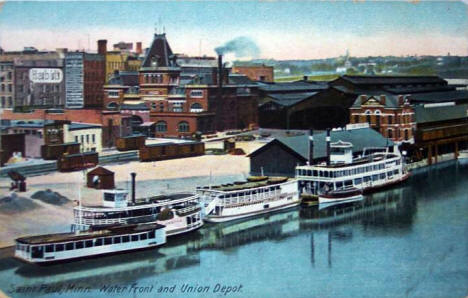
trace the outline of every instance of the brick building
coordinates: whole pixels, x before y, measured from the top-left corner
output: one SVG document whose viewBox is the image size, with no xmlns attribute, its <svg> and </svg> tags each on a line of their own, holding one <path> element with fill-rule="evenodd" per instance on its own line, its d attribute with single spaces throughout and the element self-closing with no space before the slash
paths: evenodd
<svg viewBox="0 0 468 298">
<path fill-rule="evenodd" d="M 229 76 L 229 69 L 225 68 L 220 57 L 217 68 L 213 63 L 213 59 L 199 59 L 203 65 L 198 68 L 196 63 L 191 60 L 182 67 L 178 63 L 179 59 L 173 52 L 167 41 L 165 34 L 155 34 L 153 42 L 146 54 L 138 73 L 138 82 L 135 82 L 135 73 L 125 72 L 115 74 L 105 87 L 104 108 L 116 110 L 131 110 L 134 130 L 138 129 L 137 125 L 154 126 L 154 131 L 150 135 L 176 137 L 191 137 L 196 132 L 206 133 L 218 130 L 245 128 L 257 124 L 257 86 L 244 76 L 238 75 Z M 142 116 L 149 110 L 149 122 Z"/>
<path fill-rule="evenodd" d="M 0 108 L 12 108 L 14 100 L 14 66 L 13 61 L 3 60 L 2 61 L 0 57 Z"/>
<path fill-rule="evenodd" d="M 246 75 L 248 78 L 254 81 L 269 82 L 274 82 L 274 68 L 271 66 L 260 65 L 258 66 L 235 66 L 231 69 L 233 73 L 242 74 Z"/>
</svg>

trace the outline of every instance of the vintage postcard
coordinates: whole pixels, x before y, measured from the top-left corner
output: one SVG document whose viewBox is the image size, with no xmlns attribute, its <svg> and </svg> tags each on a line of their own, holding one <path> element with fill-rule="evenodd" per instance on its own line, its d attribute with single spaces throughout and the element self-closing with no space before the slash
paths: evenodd
<svg viewBox="0 0 468 298">
<path fill-rule="evenodd" d="M 464 297 L 468 295 L 468 1 L 42 1 L 0 1 L 0 297 Z"/>
</svg>

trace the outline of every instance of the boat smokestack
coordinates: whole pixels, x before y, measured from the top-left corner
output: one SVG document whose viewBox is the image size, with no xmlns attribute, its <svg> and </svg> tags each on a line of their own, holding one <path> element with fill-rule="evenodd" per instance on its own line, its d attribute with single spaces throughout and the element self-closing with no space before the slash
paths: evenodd
<svg viewBox="0 0 468 298">
<path fill-rule="evenodd" d="M 330 133 L 330 129 L 327 129 L 326 132 L 326 152 L 327 162 L 326 160 L 327 165 L 330 165 L 330 146 L 331 140 Z"/>
<path fill-rule="evenodd" d="M 131 195 L 133 205 L 134 204 L 136 203 L 136 188 L 135 184 L 136 184 L 135 180 L 136 174 L 137 173 L 133 172 L 131 174 L 132 191 Z"/>
<path fill-rule="evenodd" d="M 309 133 L 309 165 L 312 165 L 313 163 L 313 157 L 314 145 L 314 141 L 313 130 L 311 129 Z"/>
</svg>

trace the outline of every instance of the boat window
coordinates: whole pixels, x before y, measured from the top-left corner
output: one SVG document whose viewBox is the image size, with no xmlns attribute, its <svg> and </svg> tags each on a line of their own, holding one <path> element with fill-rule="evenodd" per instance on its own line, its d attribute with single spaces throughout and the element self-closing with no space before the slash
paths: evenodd
<svg viewBox="0 0 468 298">
<path fill-rule="evenodd" d="M 74 248 L 74 243 L 72 242 L 68 243 L 65 244 L 65 249 L 68 250 L 73 250 Z"/>
<path fill-rule="evenodd" d="M 95 239 L 95 243 L 94 246 L 102 246 L 103 242 L 103 239 L 101 238 L 97 238 L 99 239 Z"/>
<path fill-rule="evenodd" d="M 128 235 L 126 235 L 122 237 L 122 242 L 125 243 L 129 242 L 130 239 Z"/>
<path fill-rule="evenodd" d="M 86 248 L 91 247 L 93 246 L 93 241 L 91 240 L 86 240 L 85 243 L 85 247 L 88 247 Z"/>
<path fill-rule="evenodd" d="M 379 166 L 379 169 L 384 169 L 384 165 L 382 162 Z"/>
<path fill-rule="evenodd" d="M 373 181 L 375 181 L 379 180 L 379 175 L 373 175 L 372 177 Z"/>
<path fill-rule="evenodd" d="M 362 178 L 356 178 L 354 181 L 354 185 L 360 185 L 362 182 Z"/>
<path fill-rule="evenodd" d="M 41 246 L 33 246 L 31 250 L 31 257 L 34 258 L 43 258 L 43 247 Z"/>
<path fill-rule="evenodd" d="M 84 248 L 84 243 L 83 241 L 79 241 L 75 243 L 75 245 L 76 249 L 80 249 Z"/>
<path fill-rule="evenodd" d="M 371 180 L 371 176 L 365 176 L 364 178 L 364 182 L 369 182 Z"/>
<path fill-rule="evenodd" d="M 45 252 L 54 252 L 54 245 L 46 245 L 45 250 Z"/>
<path fill-rule="evenodd" d="M 131 237 L 131 241 L 138 241 L 139 239 L 138 235 L 132 235 Z"/>
<path fill-rule="evenodd" d="M 394 174 L 397 175 L 399 174 L 399 170 L 397 168 L 395 171 L 394 169 Z"/>
<path fill-rule="evenodd" d="M 324 171 L 324 176 L 328 178 L 329 176 L 329 172 L 328 171 Z"/>
<path fill-rule="evenodd" d="M 385 173 L 381 173 L 380 175 L 380 179 L 383 179 L 381 180 L 385 179 Z"/>
<path fill-rule="evenodd" d="M 150 239 L 154 239 L 155 237 L 155 231 L 153 230 L 154 231 L 150 231 L 148 234 L 148 238 Z"/>
<path fill-rule="evenodd" d="M 55 246 L 55 250 L 56 252 L 61 251 L 65 250 L 64 249 L 64 244 L 56 244 Z"/>
<path fill-rule="evenodd" d="M 30 248 L 29 246 L 28 246 L 26 246 L 26 252 L 28 252 L 29 254 Z"/>
<path fill-rule="evenodd" d="M 344 182 L 345 186 L 352 186 L 353 184 L 352 180 L 347 180 Z"/>
<path fill-rule="evenodd" d="M 147 235 L 145 232 L 144 234 L 140 234 L 140 240 L 146 240 L 147 239 Z"/>
<path fill-rule="evenodd" d="M 121 243 L 121 237 L 114 237 L 113 240 L 114 244 Z"/>
<path fill-rule="evenodd" d="M 107 237 L 105 238 L 104 239 L 104 245 L 108 245 L 112 244 L 112 238 L 111 237 Z"/>
<path fill-rule="evenodd" d="M 337 182 L 336 183 L 336 188 L 342 188 L 343 186 L 343 182 L 341 181 Z"/>
<path fill-rule="evenodd" d="M 397 160 L 396 163 L 398 165 L 400 165 L 400 160 Z"/>
<path fill-rule="evenodd" d="M 114 200 L 114 194 L 112 193 L 104 193 L 104 201 L 108 201 L 113 202 Z"/>
<path fill-rule="evenodd" d="M 316 172 L 318 171 L 313 170 L 315 171 L 309 170 L 305 171 L 308 173 L 305 175 L 309 176 L 316 175 Z M 314 171 L 314 175 L 313 173 Z"/>
<path fill-rule="evenodd" d="M 388 178 L 389 177 L 393 176 L 393 171 L 389 171 L 387 174 Z"/>
<path fill-rule="evenodd" d="M 373 170 L 377 170 L 378 169 L 378 165 L 374 165 L 373 168 Z"/>
</svg>

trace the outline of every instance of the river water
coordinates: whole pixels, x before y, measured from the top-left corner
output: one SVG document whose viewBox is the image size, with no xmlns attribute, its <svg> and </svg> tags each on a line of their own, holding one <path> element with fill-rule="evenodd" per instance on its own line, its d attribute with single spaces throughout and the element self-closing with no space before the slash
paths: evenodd
<svg viewBox="0 0 468 298">
<path fill-rule="evenodd" d="M 299 207 L 283 212 L 228 224 L 206 225 L 195 233 L 169 240 L 165 246 L 152 250 L 93 259 L 45 267 L 27 265 L 13 259 L 6 252 L 0 259 L 0 289 L 8 295 L 15 297 L 33 296 L 52 297 L 142 297 L 383 297 L 465 297 L 468 293 L 468 162 L 457 161 L 440 164 L 431 168 L 416 170 L 408 181 L 398 187 L 367 196 L 365 200 L 321 209 L 315 206 L 305 208 Z"/>
</svg>

